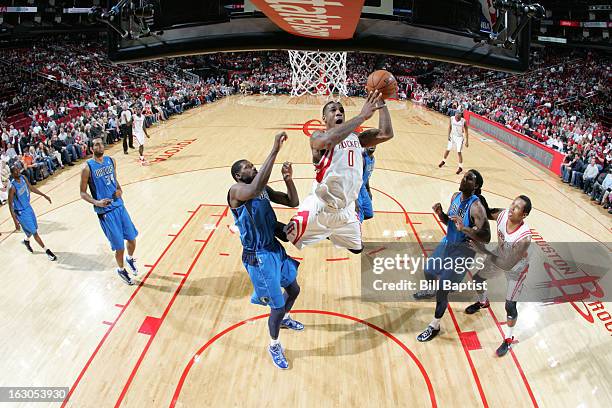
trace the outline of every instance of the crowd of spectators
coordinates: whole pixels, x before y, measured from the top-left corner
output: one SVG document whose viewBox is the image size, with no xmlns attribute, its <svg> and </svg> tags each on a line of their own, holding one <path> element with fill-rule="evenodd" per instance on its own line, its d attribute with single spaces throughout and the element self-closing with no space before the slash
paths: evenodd
<svg viewBox="0 0 612 408">
<path fill-rule="evenodd" d="M 7 164 L 21 163 L 24 175 L 34 184 L 64 167 L 91 155 L 91 139 L 100 136 L 109 144 L 121 139 L 119 118 L 122 110 L 138 105 L 144 108 L 147 126 L 151 126 L 185 110 L 234 93 L 291 94 L 291 69 L 287 52 L 257 52 L 221 53 L 129 64 L 113 65 L 106 59 L 103 42 L 48 39 L 29 44 L 17 44 L 4 50 L 0 66 L 0 144 L 2 179 L 0 202 L 5 201 Z M 601 204 L 609 206 L 609 174 L 612 161 L 612 138 L 601 118 L 611 113 L 612 101 L 609 90 L 612 72 L 608 57 L 590 52 L 540 50 L 533 54 L 530 69 L 524 74 L 511 74 L 431 61 L 373 54 L 350 53 L 347 59 L 347 87 L 349 96 L 364 96 L 367 75 L 377 69 L 387 69 L 399 80 L 399 99 L 411 99 L 448 115 L 459 109 L 468 109 L 528 136 L 567 155 L 563 168 L 564 181 L 583 189 Z M 590 163 L 593 159 L 598 170 L 596 176 Z"/>
</svg>

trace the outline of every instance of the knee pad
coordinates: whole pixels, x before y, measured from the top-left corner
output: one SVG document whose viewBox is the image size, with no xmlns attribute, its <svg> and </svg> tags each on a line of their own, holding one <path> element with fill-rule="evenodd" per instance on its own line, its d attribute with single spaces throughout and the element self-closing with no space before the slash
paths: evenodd
<svg viewBox="0 0 612 408">
<path fill-rule="evenodd" d="M 517 303 L 516 301 L 512 301 L 506 300 L 505 304 L 505 308 L 508 320 L 516 320 L 518 316 L 517 306 L 516 308 Z"/>
</svg>

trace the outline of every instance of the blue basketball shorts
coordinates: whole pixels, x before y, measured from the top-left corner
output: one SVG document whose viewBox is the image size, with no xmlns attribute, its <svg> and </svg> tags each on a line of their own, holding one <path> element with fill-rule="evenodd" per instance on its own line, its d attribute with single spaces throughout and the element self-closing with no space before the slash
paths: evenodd
<svg viewBox="0 0 612 408">
<path fill-rule="evenodd" d="M 37 220 L 31 205 L 22 210 L 15 210 L 15 214 L 19 223 L 21 226 L 21 228 L 28 238 L 33 235 L 37 233 L 38 227 Z"/>
<path fill-rule="evenodd" d="M 366 188 L 362 187 L 359 193 L 358 199 L 359 213 L 359 218 L 360 222 L 363 222 L 364 218 L 371 218 L 374 216 L 373 209 L 372 201 L 368 193 Z"/>
<path fill-rule="evenodd" d="M 468 247 L 467 243 L 449 244 L 443 240 L 436 248 L 433 254 L 427 258 L 424 273 L 427 278 L 432 279 L 438 279 L 441 281 L 449 281 L 455 283 L 461 282 L 464 278 L 468 271 L 466 265 L 470 266 L 474 261 L 475 252 Z"/>
<path fill-rule="evenodd" d="M 243 251 L 243 263 L 248 273 L 254 288 L 254 293 L 251 299 L 251 303 L 269 306 L 274 309 L 283 308 L 285 305 L 285 301 L 282 288 L 287 287 L 296 280 L 299 262 L 289 257 L 282 246 L 278 242 L 272 250 L 265 249 L 254 251 Z"/>
<path fill-rule="evenodd" d="M 123 205 L 103 214 L 98 214 L 100 224 L 104 233 L 110 244 L 113 251 L 121 250 L 125 249 L 125 240 L 132 241 L 137 237 L 138 233 L 125 207 Z"/>
</svg>

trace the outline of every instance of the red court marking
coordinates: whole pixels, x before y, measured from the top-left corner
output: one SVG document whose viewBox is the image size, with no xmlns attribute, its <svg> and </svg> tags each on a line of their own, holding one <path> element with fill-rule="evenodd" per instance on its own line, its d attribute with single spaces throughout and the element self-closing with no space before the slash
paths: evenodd
<svg viewBox="0 0 612 408">
<path fill-rule="evenodd" d="M 207 241 L 205 240 L 198 239 L 194 240 L 194 242 L 203 243 Z"/>
<path fill-rule="evenodd" d="M 479 377 L 471 357 L 467 346 L 462 340 L 461 342 L 462 346 L 467 359 L 474 378 L 482 401 L 485 408 L 489 406 L 485 396 Z M 449 302 L 448 307 L 447 307 L 455 328 L 461 340 L 462 332 L 458 324 L 453 311 Z"/>
<path fill-rule="evenodd" d="M 144 320 L 140 327 L 138 331 L 138 333 L 150 335 L 155 335 L 162 321 L 158 318 L 150 316 L 147 316 Z"/>
<path fill-rule="evenodd" d="M 113 323 L 111 322 L 105 321 L 101 322 L 106 325 L 113 326 Z"/>
<path fill-rule="evenodd" d="M 231 234 L 235 234 L 235 233 L 230 227 L 230 225 L 226 225 L 226 226 L 230 232 Z"/>
<path fill-rule="evenodd" d="M 212 214 L 211 216 L 216 217 L 220 217 L 224 215 L 220 214 Z"/>
<path fill-rule="evenodd" d="M 412 222 L 413 225 L 420 225 L 423 223 L 419 222 Z"/>
<path fill-rule="evenodd" d="M 382 334 L 394 342 L 408 354 L 418 368 L 426 383 L 432 407 L 437 407 L 437 404 L 433 387 L 429 377 L 423 365 L 411 350 L 402 342 L 389 332 L 382 328 L 364 320 L 348 315 L 334 312 L 318 310 L 292 310 L 291 313 L 296 314 L 315 314 L 328 315 L 354 321 L 364 325 Z M 179 380 L 169 406 L 171 408 L 175 407 L 187 377 L 196 359 L 214 343 L 226 334 L 247 323 L 268 317 L 270 314 L 263 314 L 239 322 L 227 328 L 214 336 L 200 348 L 188 362 Z"/>
<path fill-rule="evenodd" d="M 169 237 L 176 237 L 176 234 L 168 234 Z"/>
<path fill-rule="evenodd" d="M 123 308 L 124 306 L 125 305 L 119 304 L 115 304 L 116 307 Z"/>
<path fill-rule="evenodd" d="M 532 390 L 524 372 L 517 358 L 512 349 L 509 349 L 521 377 L 529 395 L 533 404 L 533 406 L 537 408 L 538 406 L 537 402 L 533 394 Z M 491 307 L 487 308 L 497 327 L 500 332 L 502 339 L 506 338 L 505 337 L 501 325 L 496 317 L 495 313 L 493 311 Z M 451 313 L 451 316 L 453 316 L 453 322 L 455 322 L 454 315 L 452 314 L 450 304 L 449 304 L 448 308 Z M 444 230 L 440 224 L 440 227 L 445 235 L 446 234 L 445 230 Z M 434 217 L 437 218 L 434 213 Z"/>
<path fill-rule="evenodd" d="M 462 332 L 459 336 L 462 343 L 466 346 L 469 351 L 478 350 L 482 349 L 477 333 L 475 331 L 472 331 L 468 332 Z"/>
<path fill-rule="evenodd" d="M 289 257 L 295 260 L 300 261 L 304 259 L 305 258 L 297 257 L 293 257 L 291 256 Z"/>
<path fill-rule="evenodd" d="M 96 347 L 85 365 L 80 372 L 70 389 L 60 408 L 64 408 L 80 382 L 82 378 L 100 349 L 105 342 L 117 322 L 121 317 L 136 295 L 143 286 L 149 276 L 174 243 L 177 237 L 175 237 L 168 244 L 149 271 L 140 282 L 126 303 L 123 309 L 119 313 L 112 325 L 108 329 Z M 180 235 L 185 228 L 194 217 L 201 207 L 202 206 L 198 206 L 195 211 L 182 226 L 177 235 Z"/>
<path fill-rule="evenodd" d="M 173 272 L 173 275 L 180 276 L 187 276 L 183 273 L 179 273 L 175 272 L 174 274 Z"/>
<path fill-rule="evenodd" d="M 203 244 L 193 260 L 188 270 L 178 286 L 160 318 L 159 327 L 163 323 L 183 286 L 196 264 L 213 235 L 221 221 L 227 214 L 230 207 L 226 205 L 223 214 L 219 218 L 215 226 L 215 229 L 211 230 L 207 238 L 207 242 Z M 147 352 L 155 337 L 157 332 L 156 332 L 150 336 L 150 337 L 126 382 L 119 397 L 116 402 L 115 407 L 119 407 L 121 404 Z"/>
<path fill-rule="evenodd" d="M 194 211 L 190 210 L 186 211 L 189 213 L 194 213 Z"/>
<path fill-rule="evenodd" d="M 342 261 L 349 260 L 348 256 L 343 258 L 328 258 L 325 260 L 331 262 L 338 261 Z"/>
<path fill-rule="evenodd" d="M 219 253 L 220 256 L 229 256 L 229 254 L 227 253 Z"/>
<path fill-rule="evenodd" d="M 380 252 L 385 250 L 387 248 L 385 247 L 381 247 L 381 248 L 368 252 L 367 255 L 373 255 Z"/>
<path fill-rule="evenodd" d="M 538 405 L 529 383 L 523 370 L 515 354 L 513 349 L 511 347 L 510 353 L 522 379 L 525 385 L 534 407 L 538 408 Z M 488 309 L 491 316 L 494 320 L 500 332 L 502 339 L 506 339 L 502 329 L 501 325 L 495 315 L 490 306 Z"/>
</svg>

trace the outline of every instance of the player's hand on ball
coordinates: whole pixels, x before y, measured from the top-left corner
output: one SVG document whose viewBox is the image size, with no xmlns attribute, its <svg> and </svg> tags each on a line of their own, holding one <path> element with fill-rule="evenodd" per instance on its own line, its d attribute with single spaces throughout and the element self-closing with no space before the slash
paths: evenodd
<svg viewBox="0 0 612 408">
<path fill-rule="evenodd" d="M 375 90 L 369 94 L 364 104 L 362 109 L 361 114 L 366 120 L 370 119 L 373 115 L 375 111 L 381 109 L 384 105 L 381 100 L 382 99 L 382 95 L 379 90 Z"/>
<path fill-rule="evenodd" d="M 437 203 L 432 206 L 433 211 L 434 211 L 440 218 L 443 212 L 442 208 L 441 203 Z"/>
<path fill-rule="evenodd" d="M 292 163 L 288 162 L 284 162 L 282 167 L 281 172 L 282 175 L 284 180 L 286 180 L 291 179 L 293 174 Z"/>
<path fill-rule="evenodd" d="M 287 135 L 285 131 L 278 133 L 275 137 L 274 145 L 273 147 L 273 151 L 277 152 L 281 150 L 280 149 L 283 143 L 287 140 L 288 136 Z"/>
</svg>

